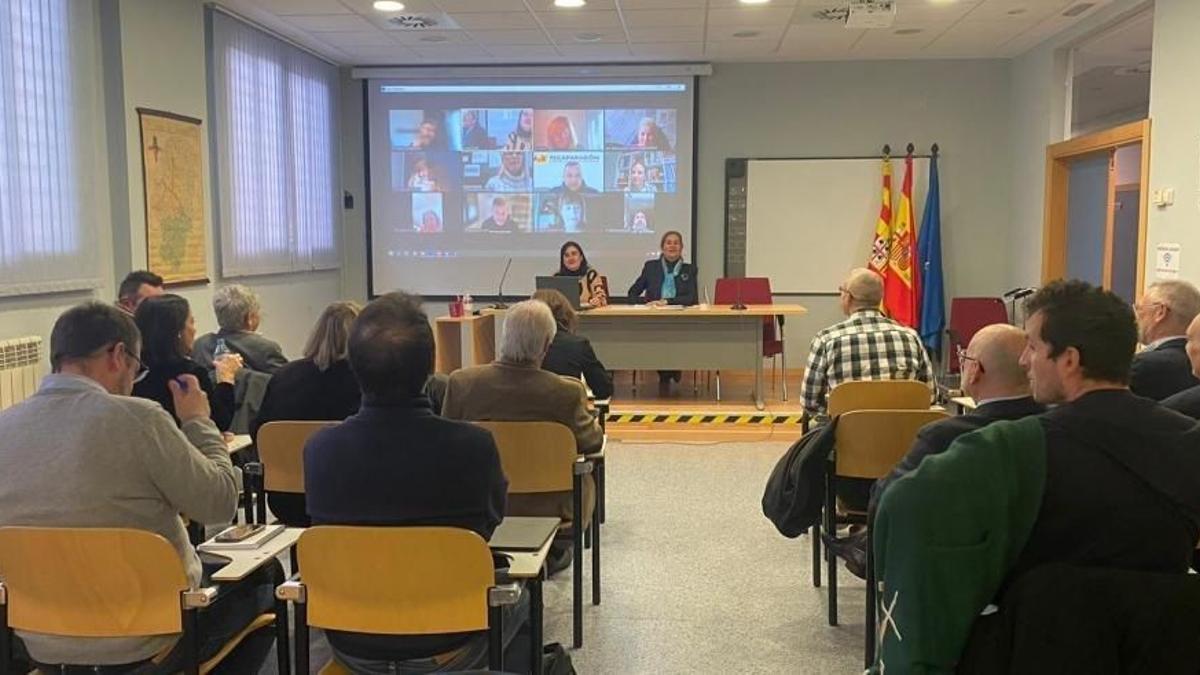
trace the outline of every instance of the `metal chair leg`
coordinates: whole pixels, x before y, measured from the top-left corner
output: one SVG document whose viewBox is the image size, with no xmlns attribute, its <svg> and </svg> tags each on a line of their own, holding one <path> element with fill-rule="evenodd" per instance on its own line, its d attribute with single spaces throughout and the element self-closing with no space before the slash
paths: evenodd
<svg viewBox="0 0 1200 675">
<path fill-rule="evenodd" d="M 810 527 L 809 533 L 812 550 L 812 566 L 813 586 L 817 588 L 821 588 L 821 556 L 822 552 L 821 541 L 821 527 L 819 522 Z"/>
<path fill-rule="evenodd" d="M 866 544 L 866 600 L 864 626 L 864 669 L 870 669 L 875 659 L 877 627 L 877 586 L 876 573 L 874 567 L 872 539 L 870 535 L 872 523 L 868 514 L 868 534 Z"/>
<path fill-rule="evenodd" d="M 573 648 L 580 648 L 582 644 L 582 608 L 583 540 L 582 533 L 584 528 L 583 524 L 582 485 L 581 477 L 577 474 L 573 479 L 573 510 L 572 523 L 573 559 L 572 563 L 573 581 L 573 596 L 572 600 L 573 622 Z"/>
<path fill-rule="evenodd" d="M 826 547 L 826 557 L 828 584 L 827 588 L 828 600 L 828 622 L 830 626 L 838 626 L 837 589 L 837 556 L 831 548 Z M 836 537 L 837 530 L 836 511 L 836 489 L 834 479 L 827 474 L 826 495 L 826 502 L 824 512 L 824 530 L 832 540 Z"/>
<path fill-rule="evenodd" d="M 721 401 L 721 386 L 720 371 L 718 370 L 715 375 L 715 385 L 716 401 L 719 402 Z"/>
<path fill-rule="evenodd" d="M 601 533 L 599 514 L 598 508 L 593 510 L 592 518 L 590 529 L 593 534 L 593 545 L 591 554 L 592 562 L 592 605 L 599 605 L 601 602 L 601 549 L 600 545 Z"/>
</svg>

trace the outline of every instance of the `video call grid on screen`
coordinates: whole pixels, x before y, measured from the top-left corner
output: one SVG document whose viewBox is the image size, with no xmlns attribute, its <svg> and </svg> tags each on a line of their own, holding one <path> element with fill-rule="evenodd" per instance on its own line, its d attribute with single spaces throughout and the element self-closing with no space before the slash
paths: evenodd
<svg viewBox="0 0 1200 675">
<path fill-rule="evenodd" d="M 507 289 L 513 293 L 531 292 L 534 276 L 555 272 L 560 244 L 570 239 L 581 243 L 592 265 L 609 277 L 610 288 L 625 288 L 635 278 L 645 260 L 656 255 L 662 232 L 679 230 L 690 245 L 692 194 L 692 83 L 687 79 L 510 82 L 469 83 L 368 81 L 368 115 L 371 178 L 372 290 L 377 293 L 400 289 L 434 295 L 493 294 L 508 258 L 514 259 Z"/>
</svg>

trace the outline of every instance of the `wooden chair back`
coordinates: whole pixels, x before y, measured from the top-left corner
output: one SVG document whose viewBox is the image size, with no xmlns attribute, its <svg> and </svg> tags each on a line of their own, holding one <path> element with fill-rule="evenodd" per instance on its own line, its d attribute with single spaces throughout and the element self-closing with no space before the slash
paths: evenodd
<svg viewBox="0 0 1200 675">
<path fill-rule="evenodd" d="M 503 470 L 509 482 L 508 493 L 521 494 L 571 491 L 573 487 L 573 466 L 578 459 L 575 437 L 571 430 L 562 424 L 551 422 L 479 421 L 476 424 L 491 431 L 498 449 Z"/>
<path fill-rule="evenodd" d="M 107 638 L 171 634 L 181 632 L 181 593 L 190 587 L 183 564 L 173 546 L 163 536 L 142 530 L 107 528 L 0 527 L 0 577 L 4 582 L 8 596 L 8 621 L 10 628 L 67 637 Z"/>
<path fill-rule="evenodd" d="M 844 413 L 856 410 L 875 409 L 881 410 L 892 409 L 929 409 L 931 402 L 931 391 L 926 383 L 913 380 L 860 380 L 845 382 L 834 388 L 829 395 L 827 408 L 829 417 L 835 417 Z"/>
<path fill-rule="evenodd" d="M 842 414 L 838 419 L 835 434 L 835 474 L 840 477 L 876 479 L 886 476 L 912 446 L 918 430 L 926 424 L 949 417 L 944 411 L 924 410 L 859 410 Z"/>
<path fill-rule="evenodd" d="M 298 559 L 306 588 L 309 625 L 328 629 L 390 635 L 425 635 L 488 630 L 488 589 L 495 585 L 492 557 L 486 542 L 473 531 L 446 527 L 376 527 L 316 526 L 304 531 L 298 542 Z"/>
<path fill-rule="evenodd" d="M 262 426 L 259 430 L 257 438 L 257 445 L 263 469 L 263 484 L 266 491 L 302 494 L 305 492 L 303 462 L 303 449 L 309 437 L 319 430 L 338 423 L 326 421 L 273 421 Z"/>
</svg>

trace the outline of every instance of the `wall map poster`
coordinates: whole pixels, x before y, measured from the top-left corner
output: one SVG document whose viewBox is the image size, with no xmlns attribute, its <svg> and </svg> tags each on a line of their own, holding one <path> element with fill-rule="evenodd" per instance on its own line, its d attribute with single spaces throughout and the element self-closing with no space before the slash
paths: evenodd
<svg viewBox="0 0 1200 675">
<path fill-rule="evenodd" d="M 143 170 L 143 184 L 145 201 L 147 268 L 163 277 L 166 284 L 208 281 L 206 252 L 203 181 L 201 120 L 163 112 L 139 108 Z"/>
</svg>

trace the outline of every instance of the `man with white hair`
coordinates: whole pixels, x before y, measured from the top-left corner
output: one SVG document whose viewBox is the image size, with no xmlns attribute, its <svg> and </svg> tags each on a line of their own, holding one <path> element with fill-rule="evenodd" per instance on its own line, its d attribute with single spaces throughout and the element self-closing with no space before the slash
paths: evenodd
<svg viewBox="0 0 1200 675">
<path fill-rule="evenodd" d="M 1185 350 L 1186 332 L 1189 325 L 1200 313 L 1200 290 L 1190 283 L 1180 280 L 1159 281 L 1149 286 L 1134 307 L 1138 330 L 1139 342 L 1147 346 L 1133 360 L 1129 387 L 1135 394 L 1159 401 L 1200 383 L 1191 370 Z"/>
<path fill-rule="evenodd" d="M 817 333 L 811 344 L 802 392 L 806 413 L 811 416 L 822 416 L 827 412 L 828 392 L 843 382 L 854 380 L 916 380 L 927 382 L 932 381 L 932 367 L 917 332 L 884 316 L 879 310 L 883 295 L 883 282 L 879 274 L 864 268 L 856 268 L 839 288 L 841 310 L 848 318 Z"/>
<path fill-rule="evenodd" d="M 457 370 L 451 374 L 447 385 L 442 413 L 446 418 L 475 421 L 538 421 L 559 423 L 571 429 L 575 437 L 577 451 L 582 454 L 598 451 L 603 446 L 604 434 L 596 418 L 588 409 L 586 388 L 578 378 L 564 377 L 541 369 L 541 364 L 558 328 L 549 307 L 541 301 L 529 300 L 512 305 L 505 317 L 497 361 L 490 364 Z M 572 493 L 568 492 L 509 496 L 507 513 L 511 515 L 551 516 L 573 521 Z M 583 490 L 584 515 L 577 522 L 587 522 L 594 500 L 593 479 L 584 475 Z M 570 563 L 570 546 L 555 546 L 550 567 L 554 572 Z"/>
<path fill-rule="evenodd" d="M 230 284 L 217 289 L 213 296 L 213 308 L 220 328 L 217 332 L 205 334 L 195 340 L 191 359 L 206 368 L 212 368 L 214 353 L 219 340 L 224 340 L 226 346 L 233 352 L 242 356 L 246 367 L 254 371 L 271 374 L 288 362 L 279 344 L 257 333 L 261 318 L 261 307 L 258 295 L 242 284 Z"/>
</svg>

